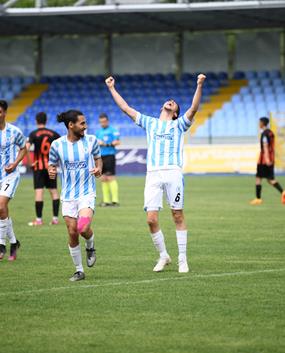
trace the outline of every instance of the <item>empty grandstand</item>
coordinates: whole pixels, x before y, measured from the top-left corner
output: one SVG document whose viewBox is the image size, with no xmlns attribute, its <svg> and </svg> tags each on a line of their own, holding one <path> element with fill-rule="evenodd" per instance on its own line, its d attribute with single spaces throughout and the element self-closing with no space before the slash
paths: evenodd
<svg viewBox="0 0 285 353">
<path fill-rule="evenodd" d="M 0 87 L 1 96 L 10 102 L 9 120 L 15 122 L 27 136 L 33 128 L 35 114 L 40 111 L 47 112 L 50 126 L 63 133 L 64 127 L 56 124 L 56 115 L 63 110 L 76 107 L 87 115 L 90 133 L 96 131 L 100 112 L 107 112 L 113 124 L 119 128 L 125 144 L 144 145 L 144 132 L 130 123 L 114 104 L 104 84 L 104 78 L 111 73 L 115 76 L 118 89 L 130 104 L 143 113 L 157 116 L 164 101 L 171 97 L 179 102 L 182 112 L 188 108 L 194 91 L 197 73 L 206 72 L 207 80 L 203 95 L 203 101 L 194 126 L 186 137 L 188 143 L 256 143 L 259 134 L 257 120 L 261 116 L 285 110 L 285 88 L 284 84 L 285 62 L 285 33 L 283 29 L 284 1 L 207 1 L 147 1 L 142 2 L 130 1 L 41 1 L 3 1 L 0 26 L 1 33 L 7 37 L 0 38 L 2 50 L 5 54 L 0 59 L 1 82 Z M 127 20 L 132 15 L 132 21 Z"/>
</svg>

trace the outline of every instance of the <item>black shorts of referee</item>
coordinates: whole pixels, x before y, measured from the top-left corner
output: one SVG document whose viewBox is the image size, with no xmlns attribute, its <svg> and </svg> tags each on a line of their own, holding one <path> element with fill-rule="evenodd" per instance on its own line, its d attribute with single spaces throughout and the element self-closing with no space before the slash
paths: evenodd
<svg viewBox="0 0 285 353">
<path fill-rule="evenodd" d="M 57 178 L 55 179 L 50 179 L 48 173 L 47 169 L 43 169 L 41 170 L 34 170 L 33 173 L 34 189 L 41 189 L 45 188 L 50 189 L 57 189 Z"/>
<path fill-rule="evenodd" d="M 116 159 L 115 155 L 104 155 L 106 156 L 102 156 L 102 160 L 103 164 L 102 173 L 104 175 L 111 176 L 116 175 Z"/>
</svg>

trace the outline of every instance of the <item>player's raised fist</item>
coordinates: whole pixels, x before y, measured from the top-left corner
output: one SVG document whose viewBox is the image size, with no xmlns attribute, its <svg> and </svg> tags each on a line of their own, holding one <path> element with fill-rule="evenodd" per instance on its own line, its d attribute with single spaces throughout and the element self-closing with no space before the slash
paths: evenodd
<svg viewBox="0 0 285 353">
<path fill-rule="evenodd" d="M 115 79 L 111 76 L 109 77 L 105 80 L 105 82 L 108 87 L 109 88 L 110 88 L 114 87 L 115 83 Z"/>
<path fill-rule="evenodd" d="M 203 74 L 199 74 L 197 80 L 197 84 L 203 84 L 204 80 L 205 82 L 206 76 Z"/>
</svg>

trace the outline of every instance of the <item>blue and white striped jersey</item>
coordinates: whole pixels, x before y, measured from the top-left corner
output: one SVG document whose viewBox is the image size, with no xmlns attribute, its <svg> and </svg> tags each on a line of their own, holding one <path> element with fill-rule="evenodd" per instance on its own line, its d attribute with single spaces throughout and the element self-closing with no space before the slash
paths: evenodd
<svg viewBox="0 0 285 353">
<path fill-rule="evenodd" d="M 191 123 L 186 116 L 179 117 L 177 120 L 165 121 L 138 113 L 136 120 L 136 124 L 140 126 L 146 130 L 148 147 L 147 160 L 147 171 L 171 169 L 180 169 L 183 165 L 183 155 L 184 133 L 191 127 Z"/>
<path fill-rule="evenodd" d="M 97 158 L 101 157 L 99 145 L 95 136 L 86 134 L 83 138 L 73 143 L 68 140 L 66 135 L 52 142 L 49 154 L 49 165 L 58 165 L 61 169 L 61 182 L 62 186 L 61 199 L 63 201 L 68 201 L 77 200 L 83 196 L 88 195 L 96 195 L 96 191 L 95 176 L 90 174 L 90 170 L 95 167 L 94 157 Z"/>
<path fill-rule="evenodd" d="M 5 170 L 5 167 L 12 163 L 16 160 L 19 149 L 25 147 L 26 140 L 23 134 L 20 129 L 11 124 L 7 123 L 6 122 L 4 130 L 0 130 L 0 149 L 1 147 L 0 156 L 0 162 L 1 166 L 0 171 L 0 181 L 8 175 L 15 173 L 20 173 L 17 167 L 13 172 L 8 174 Z"/>
</svg>

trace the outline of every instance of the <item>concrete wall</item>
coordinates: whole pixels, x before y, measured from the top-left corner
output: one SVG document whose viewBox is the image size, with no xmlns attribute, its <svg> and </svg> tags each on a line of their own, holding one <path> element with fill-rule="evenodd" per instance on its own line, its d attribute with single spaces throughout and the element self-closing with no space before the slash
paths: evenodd
<svg viewBox="0 0 285 353">
<path fill-rule="evenodd" d="M 132 35 L 114 36 L 113 43 L 113 71 L 118 74 L 133 73 L 155 73 L 159 72 L 164 73 L 174 72 L 175 66 L 174 35 L 159 35 L 149 35 L 145 36 L 137 35 Z"/>
<path fill-rule="evenodd" d="M 175 72 L 175 36 L 171 34 L 151 34 L 149 35 L 113 35 L 113 70 L 115 74 L 136 73 L 164 73 Z M 104 37 L 81 37 L 75 36 L 71 38 L 48 37 L 43 39 L 43 75 L 74 75 L 79 74 L 83 75 L 92 74 L 104 74 Z M 226 35 L 222 33 L 201 33 L 197 34 L 185 33 L 183 44 L 184 48 L 183 63 L 185 72 L 210 71 L 227 71 L 227 46 Z M 280 62 L 279 53 L 279 33 L 275 32 L 245 33 L 237 35 L 236 60 L 235 70 L 266 70 L 279 69 Z M 32 39 L 21 40 L 4 38 L 0 40 L 1 49 L 0 64 L 0 75 L 35 75 L 35 56 L 36 42 Z"/>
<path fill-rule="evenodd" d="M 0 42 L 1 53 L 0 58 L 0 76 L 25 76 L 34 75 L 35 69 L 34 59 L 35 43 L 32 39 L 21 40 L 15 39 L 11 39 L 7 38 L 3 39 L 1 37 Z"/>
<path fill-rule="evenodd" d="M 227 71 L 227 44 L 226 35 L 222 33 L 204 34 L 196 34 L 186 33 L 184 36 L 184 54 L 183 59 L 185 72 L 193 72 L 204 71 L 202 72 L 212 71 L 216 72 L 223 71 Z"/>
</svg>

